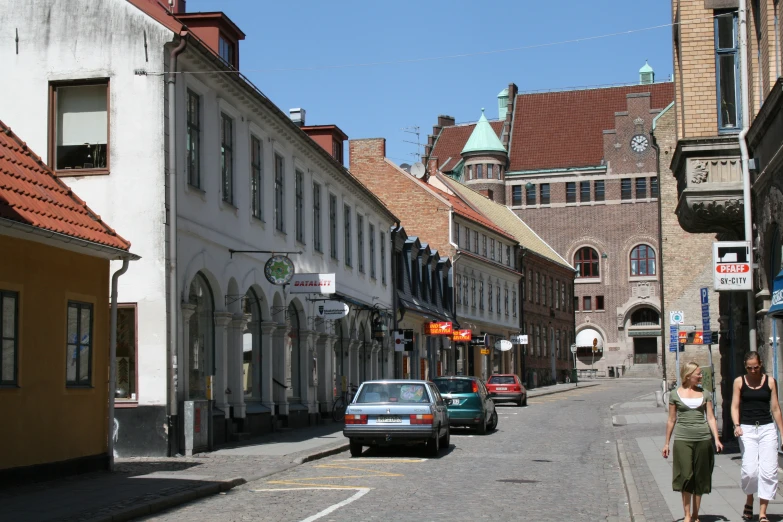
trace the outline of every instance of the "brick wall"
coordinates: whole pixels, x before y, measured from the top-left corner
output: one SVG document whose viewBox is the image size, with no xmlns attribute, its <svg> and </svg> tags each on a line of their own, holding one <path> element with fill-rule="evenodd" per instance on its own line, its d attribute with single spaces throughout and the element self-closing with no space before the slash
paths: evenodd
<svg viewBox="0 0 783 522">
<path fill-rule="evenodd" d="M 449 243 L 449 212 L 445 211 L 446 205 L 434 196 L 412 177 L 387 161 L 385 157 L 385 139 L 381 138 L 349 140 L 350 164 L 349 170 L 366 186 L 384 202 L 387 206 L 400 220 L 409 236 L 417 236 L 422 243 L 428 243 L 431 249 L 436 249 L 441 256 L 453 256 L 453 249 Z"/>
<path fill-rule="evenodd" d="M 719 294 L 712 291 L 712 244 L 716 237 L 708 234 L 692 234 L 682 230 L 675 212 L 678 199 L 677 181 L 669 167 L 676 144 L 675 112 L 671 110 L 659 117 L 654 134 L 655 141 L 660 149 L 660 197 L 663 278 L 664 314 L 663 319 L 664 329 L 668 332 L 670 311 L 684 311 L 685 323 L 701 329 L 700 287 L 710 287 L 711 322 L 715 342 L 719 325 Z M 709 353 L 706 346 L 687 345 L 684 353 L 680 353 L 681 361 L 695 360 L 701 365 L 708 365 Z M 668 351 L 668 333 L 664 336 L 665 352 L 667 356 L 667 381 L 676 380 L 675 353 Z M 716 371 L 716 387 L 721 381 L 720 353 L 716 342 L 712 348 L 713 363 Z M 716 399 L 720 402 L 720 392 Z"/>
</svg>

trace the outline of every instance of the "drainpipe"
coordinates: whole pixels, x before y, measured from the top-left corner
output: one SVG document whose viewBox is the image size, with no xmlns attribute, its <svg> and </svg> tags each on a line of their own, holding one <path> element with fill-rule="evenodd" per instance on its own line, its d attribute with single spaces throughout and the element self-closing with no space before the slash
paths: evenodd
<svg viewBox="0 0 783 522">
<path fill-rule="evenodd" d="M 661 312 L 660 316 L 661 332 L 661 350 L 662 372 L 662 393 L 668 390 L 667 385 L 666 360 L 669 347 L 667 342 L 664 317 L 666 317 L 664 273 L 663 252 L 663 247 L 664 243 L 663 238 L 662 207 L 662 184 L 660 164 L 660 149 L 657 144 L 657 140 L 654 136 L 651 144 L 656 156 L 656 172 L 658 187 L 658 244 L 659 260 L 658 267 L 660 276 Z M 655 131 L 655 122 L 654 120 L 651 132 Z M 677 349 L 680 349 L 678 344 Z"/>
<path fill-rule="evenodd" d="M 110 348 L 109 359 L 110 365 L 108 413 L 108 444 L 109 470 L 113 472 L 115 468 L 114 455 L 114 423 L 116 376 L 117 370 L 116 359 L 117 337 L 117 319 L 118 281 L 119 277 L 125 273 L 129 266 L 129 259 L 124 257 L 122 267 L 112 275 L 111 290 L 110 313 Z"/>
<path fill-rule="evenodd" d="M 749 156 L 746 139 L 750 126 L 749 91 L 747 33 L 747 0 L 739 0 L 739 15 L 741 66 L 741 93 L 742 115 L 742 129 L 738 137 L 740 146 L 743 182 L 744 229 L 745 239 L 751 246 L 751 278 L 753 281 L 753 245 L 752 224 L 751 191 L 750 175 L 748 166 Z M 749 347 L 750 351 L 757 351 L 756 328 L 755 293 L 753 286 L 747 295 Z"/>
<path fill-rule="evenodd" d="M 173 415 L 177 416 L 178 393 L 175 382 L 178 365 L 174 363 L 178 353 L 179 296 L 177 285 L 177 189 L 176 162 L 177 157 L 176 110 L 176 82 L 177 58 L 185 49 L 187 32 L 183 31 L 180 35 L 180 43 L 171 51 L 169 65 L 169 72 L 167 76 L 168 100 L 168 174 L 167 178 L 168 190 L 168 207 L 169 211 L 168 244 L 169 271 L 168 275 L 169 311 L 169 342 L 167 346 L 167 392 L 169 399 L 169 423 Z M 177 453 L 171 449 L 178 443 L 169 439 L 170 454 Z M 168 433 L 178 433 L 171 425 Z"/>
<path fill-rule="evenodd" d="M 452 317 L 455 322 L 457 322 L 456 297 L 456 293 L 462 290 L 456 288 L 454 283 L 455 279 L 455 273 L 457 265 L 457 261 L 460 256 L 459 245 L 453 241 L 454 211 L 453 207 L 449 207 L 449 216 L 448 239 L 449 245 L 453 247 L 455 253 L 452 260 L 451 277 L 452 294 L 451 299 Z M 467 364 L 467 348 L 464 352 L 465 361 L 463 365 L 463 374 L 465 371 L 465 367 Z M 454 350 L 456 355 L 456 343 L 454 343 Z M 455 375 L 456 373 L 456 358 L 455 356 Z M 462 342 L 463 346 L 467 347 L 466 343 Z"/>
</svg>

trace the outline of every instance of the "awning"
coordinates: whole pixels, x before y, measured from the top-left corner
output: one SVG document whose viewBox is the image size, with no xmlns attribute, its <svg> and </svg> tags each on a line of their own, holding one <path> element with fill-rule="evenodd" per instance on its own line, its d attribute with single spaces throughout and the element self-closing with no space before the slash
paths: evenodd
<svg viewBox="0 0 783 522">
<path fill-rule="evenodd" d="M 416 298 L 406 299 L 402 297 L 398 297 L 398 306 L 405 309 L 418 314 L 430 320 L 453 321 L 453 319 L 448 316 L 433 310 L 424 304 L 419 302 Z"/>
<path fill-rule="evenodd" d="M 597 348 L 602 351 L 603 345 L 603 340 L 600 333 L 594 329 L 590 328 L 586 328 L 577 333 L 576 344 L 577 348 L 593 348 L 593 341 L 597 339 Z"/>
<path fill-rule="evenodd" d="M 775 277 L 773 283 L 773 290 L 771 300 L 771 305 L 767 313 L 768 316 L 779 318 L 783 318 L 783 270 Z"/>
</svg>

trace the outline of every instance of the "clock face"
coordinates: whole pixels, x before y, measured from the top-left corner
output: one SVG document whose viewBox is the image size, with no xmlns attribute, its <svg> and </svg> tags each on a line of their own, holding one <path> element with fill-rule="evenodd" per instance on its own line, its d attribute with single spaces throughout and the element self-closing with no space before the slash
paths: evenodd
<svg viewBox="0 0 783 522">
<path fill-rule="evenodd" d="M 632 149 L 638 153 L 644 152 L 648 148 L 649 144 L 647 137 L 643 135 L 635 135 L 631 140 L 630 144 Z"/>
</svg>

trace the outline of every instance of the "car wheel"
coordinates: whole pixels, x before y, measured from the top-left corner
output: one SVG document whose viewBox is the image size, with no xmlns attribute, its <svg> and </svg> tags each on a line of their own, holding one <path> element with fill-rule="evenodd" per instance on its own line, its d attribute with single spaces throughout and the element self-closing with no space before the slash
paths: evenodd
<svg viewBox="0 0 783 522">
<path fill-rule="evenodd" d="M 446 434 L 445 434 L 440 442 L 440 446 L 447 449 L 449 447 L 450 443 L 450 428 L 447 427 Z"/>
<path fill-rule="evenodd" d="M 351 440 L 349 444 L 350 455 L 353 457 L 357 457 L 361 456 L 363 447 L 360 443 Z"/>
<path fill-rule="evenodd" d="M 488 427 L 489 430 L 493 431 L 497 428 L 498 422 L 498 416 L 497 411 L 493 411 L 493 413 L 491 419 L 490 424 Z"/>
<path fill-rule="evenodd" d="M 477 430 L 480 435 L 485 435 L 487 432 L 487 425 L 486 418 L 487 417 L 483 416 L 481 421 L 477 427 Z"/>
<path fill-rule="evenodd" d="M 432 457 L 436 457 L 439 455 L 440 445 L 440 439 L 437 435 L 429 440 L 426 445 L 427 453 Z"/>
<path fill-rule="evenodd" d="M 524 398 L 521 402 L 521 406 L 522 406 L 526 407 L 528 404 L 527 400 L 527 396 L 526 394 Z"/>
</svg>

